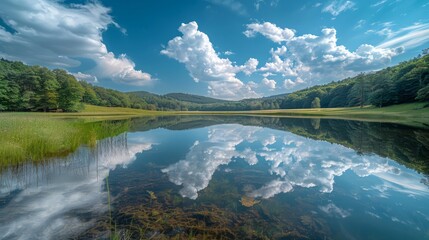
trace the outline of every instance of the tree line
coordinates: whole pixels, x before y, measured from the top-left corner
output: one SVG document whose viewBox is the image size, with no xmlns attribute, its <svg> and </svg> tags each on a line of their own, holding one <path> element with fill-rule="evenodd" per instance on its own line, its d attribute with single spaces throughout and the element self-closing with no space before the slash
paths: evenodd
<svg viewBox="0 0 429 240">
<path fill-rule="evenodd" d="M 81 101 L 84 91 L 83 87 L 80 84 L 74 77 L 63 70 L 50 70 L 46 68 L 37 66 L 27 66 L 20 62 L 13 62 L 2 59 L 0 62 L 0 110 L 5 111 L 49 111 L 55 109 L 62 109 L 65 111 L 77 111 L 81 109 Z"/>
<path fill-rule="evenodd" d="M 82 110 L 85 104 L 113 107 L 127 107 L 140 109 L 157 110 L 185 110 L 187 109 L 176 100 L 152 94 L 144 98 L 135 95 L 101 87 L 90 84 L 84 81 L 78 81 L 75 77 L 64 70 L 59 69 L 51 70 L 47 68 L 38 66 L 29 66 L 17 61 L 9 61 L 1 58 L 0 63 L 0 111 L 57 111 L 74 112 Z"/>
<path fill-rule="evenodd" d="M 429 101 L 429 56 L 428 54 L 403 62 L 393 67 L 389 67 L 373 73 L 366 74 L 362 73 L 354 77 L 331 83 L 324 85 L 316 86 L 291 93 L 281 100 L 280 108 L 308 108 L 318 106 L 324 108 L 347 107 L 370 105 L 381 107 L 397 104 L 407 103 L 419 101 Z"/>
<path fill-rule="evenodd" d="M 47 68 L 38 66 L 29 66 L 17 61 L 0 60 L 0 111 L 60 111 L 73 112 L 82 110 L 85 104 L 113 107 L 125 107 L 152 110 L 169 110 L 228 111 L 274 109 L 351 107 L 369 105 L 381 107 L 397 104 L 419 101 L 429 101 L 429 58 L 428 51 L 424 51 L 424 54 L 413 59 L 373 73 L 362 74 L 336 82 L 315 86 L 285 95 L 256 99 L 246 99 L 238 101 L 231 101 L 219 100 L 183 94 L 158 95 L 142 91 L 126 93 L 93 85 L 84 81 L 78 81 L 75 77 L 64 70 L 59 69 L 51 70 Z"/>
</svg>

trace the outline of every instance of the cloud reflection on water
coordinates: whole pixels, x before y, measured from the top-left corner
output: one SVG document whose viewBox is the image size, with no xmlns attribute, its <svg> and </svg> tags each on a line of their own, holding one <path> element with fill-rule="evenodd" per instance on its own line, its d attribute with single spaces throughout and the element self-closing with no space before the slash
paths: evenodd
<svg viewBox="0 0 429 240">
<path fill-rule="evenodd" d="M 315 188 L 321 192 L 328 193 L 332 192 L 334 188 L 335 178 L 341 176 L 347 171 L 353 171 L 357 176 L 362 177 L 374 176 L 384 183 L 388 191 L 404 192 L 415 195 L 429 194 L 429 190 L 424 184 L 420 183 L 420 176 L 412 170 L 397 165 L 391 160 L 374 155 L 359 155 L 353 150 L 343 146 L 322 141 L 317 141 L 298 136 L 291 133 L 257 127 L 230 124 L 208 127 L 208 139 L 204 141 L 197 141 L 191 148 L 184 159 L 163 169 L 162 172 L 167 174 L 172 183 L 183 186 L 180 192 L 183 197 L 194 199 L 198 198 L 198 192 L 206 188 L 216 170 L 222 165 L 228 165 L 235 158 L 242 158 L 250 165 L 258 163 L 258 157 L 265 160 L 269 166 L 268 172 L 278 178 L 265 184 L 260 188 L 253 191 L 248 195 L 253 197 L 270 198 L 277 194 L 289 192 L 298 187 L 309 188 Z M 248 147 L 243 150 L 238 150 L 251 143 L 253 148 Z M 260 147 L 253 147 L 256 143 Z"/>
<path fill-rule="evenodd" d="M 207 141 L 196 141 L 187 154 L 186 159 L 182 160 L 163 169 L 162 172 L 168 174 L 170 181 L 177 185 L 181 185 L 184 187 L 179 191 L 182 196 L 192 199 L 196 199 L 199 191 L 207 187 L 214 173 L 220 165 L 228 165 L 234 157 L 247 157 L 249 164 L 257 163 L 256 154 L 249 149 L 242 151 L 236 151 L 236 146 L 245 141 L 251 142 L 256 140 L 254 138 L 254 133 L 262 128 L 257 127 L 249 128 L 244 128 L 240 125 L 233 125 L 223 125 L 220 127 L 213 127 L 209 128 Z"/>
<path fill-rule="evenodd" d="M 39 166 L 29 165 L 25 166 L 18 172 L 12 169 L 2 172 L 0 179 L 0 197 L 11 198 L 9 202 L 0 207 L 0 239 L 52 239 L 67 238 L 77 232 L 89 227 L 91 223 L 84 219 L 87 214 L 92 216 L 103 213 L 107 208 L 105 200 L 107 195 L 103 188 L 105 178 L 109 175 L 109 171 L 114 169 L 119 165 L 127 165 L 136 159 L 136 153 L 151 149 L 152 144 L 140 141 L 131 134 L 123 134 L 116 137 L 106 139 L 99 141 L 94 149 L 82 147 L 65 159 L 54 160 Z"/>
</svg>

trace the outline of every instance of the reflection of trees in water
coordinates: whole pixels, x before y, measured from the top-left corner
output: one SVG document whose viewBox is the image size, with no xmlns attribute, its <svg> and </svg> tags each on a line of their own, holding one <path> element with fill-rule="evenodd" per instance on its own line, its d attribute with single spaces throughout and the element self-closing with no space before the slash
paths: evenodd
<svg viewBox="0 0 429 240">
<path fill-rule="evenodd" d="M 310 120 L 312 125 L 315 130 L 318 130 L 320 127 L 320 118 L 315 118 Z"/>
<path fill-rule="evenodd" d="M 304 123 L 309 120 L 301 119 L 290 119 L 281 121 L 282 125 L 285 129 L 297 134 L 315 139 L 327 141 L 340 144 L 353 149 L 362 154 L 369 154 L 374 153 L 381 156 L 390 158 L 415 169 L 421 172 L 429 172 L 429 162 L 426 160 L 429 155 L 429 131 L 426 129 L 420 129 L 407 127 L 395 124 L 366 122 L 335 120 L 322 119 L 318 131 Z"/>
<path fill-rule="evenodd" d="M 133 160 L 135 153 L 127 145 L 127 134 L 123 134 L 116 137 L 100 140 L 94 148 L 82 147 L 65 158 L 46 161 L 45 163 L 36 165 L 27 164 L 17 168 L 10 168 L 1 174 L 0 184 L 0 202 L 6 205 L 0 209 L 0 239 L 55 239 L 64 239 L 74 235 L 92 225 L 94 220 L 98 216 L 103 216 L 106 209 L 106 193 L 103 189 L 104 183 L 103 179 L 108 176 L 110 170 L 118 164 L 126 164 Z"/>
<path fill-rule="evenodd" d="M 31 163 L 9 168 L 3 171 L 0 175 L 0 192 L 5 193 L 18 189 L 24 189 L 32 187 L 54 184 L 62 179 L 65 181 L 76 179 L 88 178 L 93 174 L 100 177 L 106 177 L 99 173 L 100 170 L 114 166 L 117 160 L 112 157 L 128 156 L 127 141 L 127 134 L 124 133 L 115 137 L 99 140 L 95 147 L 82 147 L 78 149 L 73 153 L 64 158 L 50 159 L 40 163 L 36 164 Z"/>
<path fill-rule="evenodd" d="M 292 125 L 302 127 L 295 127 L 301 130 L 292 132 L 315 139 L 325 140 L 331 142 L 340 144 L 352 148 L 361 153 L 366 154 L 374 153 L 383 157 L 387 157 L 407 166 L 415 169 L 421 172 L 429 173 L 429 162 L 427 162 L 427 156 L 429 156 L 429 131 L 426 129 L 420 129 L 407 127 L 395 124 L 365 122 L 334 120 L 322 120 L 319 131 L 312 131 L 297 120 Z"/>
<path fill-rule="evenodd" d="M 314 139 L 327 141 L 332 143 L 336 143 L 354 149 L 360 154 L 370 154 L 374 153 L 383 157 L 387 157 L 416 170 L 420 172 L 429 173 L 429 162 L 426 160 L 429 155 L 429 130 L 410 127 L 397 124 L 372 122 L 364 122 L 356 121 L 309 118 L 305 119 L 295 118 L 259 117 L 237 116 L 164 116 L 157 118 L 156 117 L 135 119 L 131 128 L 135 130 L 158 128 L 159 127 L 170 129 L 186 129 L 204 127 L 218 124 L 233 123 L 244 125 L 261 126 L 291 132 L 296 134 Z"/>
</svg>

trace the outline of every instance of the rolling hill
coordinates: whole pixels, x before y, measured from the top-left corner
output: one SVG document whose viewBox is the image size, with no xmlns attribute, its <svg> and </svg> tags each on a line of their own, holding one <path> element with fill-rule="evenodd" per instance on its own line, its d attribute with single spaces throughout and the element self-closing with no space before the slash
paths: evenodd
<svg viewBox="0 0 429 240">
<path fill-rule="evenodd" d="M 197 95 L 192 94 L 180 93 L 168 93 L 170 94 L 166 94 L 163 96 L 178 100 L 179 101 L 194 103 L 199 104 L 205 104 L 222 103 L 229 102 L 226 100 L 216 99 L 214 98 Z"/>
</svg>

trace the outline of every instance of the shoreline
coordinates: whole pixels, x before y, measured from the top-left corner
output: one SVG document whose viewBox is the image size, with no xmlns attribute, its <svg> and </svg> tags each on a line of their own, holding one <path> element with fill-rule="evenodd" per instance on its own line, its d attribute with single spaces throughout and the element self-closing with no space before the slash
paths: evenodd
<svg viewBox="0 0 429 240">
<path fill-rule="evenodd" d="M 284 109 L 262 110 L 236 111 L 154 111 L 128 108 L 114 107 L 103 107 L 90 105 L 86 105 L 84 111 L 75 113 L 53 112 L 46 113 L 40 112 L 8 112 L 0 113 L 0 118 L 5 117 L 26 117 L 64 119 L 82 119 L 88 121 L 120 120 L 139 117 L 185 115 L 229 115 L 271 117 L 294 118 L 311 118 L 334 119 L 373 122 L 397 123 L 412 126 L 429 128 L 429 107 L 426 107 L 427 103 L 410 103 L 380 108 L 370 107 L 358 108 L 360 107 L 342 108 L 299 109 Z"/>
</svg>

